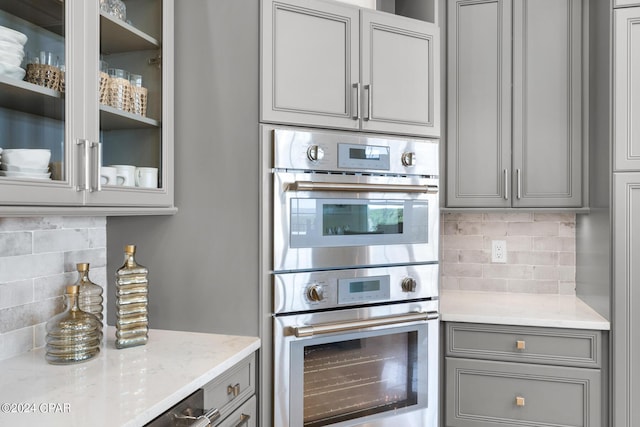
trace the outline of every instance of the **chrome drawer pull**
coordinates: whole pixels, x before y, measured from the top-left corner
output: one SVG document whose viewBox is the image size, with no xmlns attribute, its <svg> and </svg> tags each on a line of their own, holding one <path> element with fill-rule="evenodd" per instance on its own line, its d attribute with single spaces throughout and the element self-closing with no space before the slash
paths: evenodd
<svg viewBox="0 0 640 427">
<path fill-rule="evenodd" d="M 227 394 L 229 395 L 233 395 L 233 397 L 237 397 L 240 393 L 240 384 L 238 383 L 234 385 L 235 386 L 229 385 L 227 387 Z"/>
<path fill-rule="evenodd" d="M 525 405 L 525 398 L 520 396 L 517 396 L 515 400 L 516 406 L 520 407 L 524 407 Z"/>
<path fill-rule="evenodd" d="M 221 417 L 221 414 L 217 408 L 213 408 L 208 411 L 203 415 L 196 417 L 188 415 L 183 415 L 173 414 L 174 418 L 174 424 L 179 425 L 189 426 L 194 425 L 204 425 L 208 426 Z"/>
<path fill-rule="evenodd" d="M 516 343 L 516 349 L 519 350 L 525 350 L 526 348 L 526 344 L 524 340 L 517 340 Z"/>
<path fill-rule="evenodd" d="M 251 417 L 249 417 L 251 416 L 246 414 L 242 414 L 240 415 L 240 419 L 239 423 L 234 427 L 239 427 L 243 425 L 248 425 L 248 422 Z"/>
</svg>

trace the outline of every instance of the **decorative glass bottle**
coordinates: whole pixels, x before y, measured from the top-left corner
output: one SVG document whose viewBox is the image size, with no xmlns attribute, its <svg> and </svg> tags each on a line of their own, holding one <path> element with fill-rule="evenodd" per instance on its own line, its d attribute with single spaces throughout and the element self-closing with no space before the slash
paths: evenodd
<svg viewBox="0 0 640 427">
<path fill-rule="evenodd" d="M 124 250 L 125 254 L 124 265 L 116 271 L 116 338 L 115 347 L 121 349 L 146 344 L 148 340 L 148 269 L 136 263 L 134 256 L 136 249 L 135 245 L 127 245 Z"/>
<path fill-rule="evenodd" d="M 66 286 L 66 306 L 65 311 L 52 317 L 46 324 L 46 348 L 45 359 L 52 364 L 69 364 L 81 362 L 94 358 L 100 352 L 101 331 L 102 323 L 95 315 L 82 311 L 78 305 L 79 285 Z"/>
<path fill-rule="evenodd" d="M 102 323 L 103 317 L 103 288 L 90 280 L 89 275 L 89 263 L 78 263 L 76 265 L 79 276 L 75 284 L 79 286 L 79 304 L 80 310 L 94 314 Z"/>
</svg>

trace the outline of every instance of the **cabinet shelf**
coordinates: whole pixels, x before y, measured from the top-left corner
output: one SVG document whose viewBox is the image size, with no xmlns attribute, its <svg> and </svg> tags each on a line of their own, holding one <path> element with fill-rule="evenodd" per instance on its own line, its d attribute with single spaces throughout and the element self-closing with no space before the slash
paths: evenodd
<svg viewBox="0 0 640 427">
<path fill-rule="evenodd" d="M 60 120 L 64 119 L 64 98 L 60 92 L 27 82 L 0 76 L 0 107 L 6 108 L 44 117 Z"/>
<path fill-rule="evenodd" d="M 111 16 L 101 11 L 100 16 L 100 27 L 101 53 L 108 54 L 160 49 L 161 46 L 159 41 L 129 24 Z"/>
<path fill-rule="evenodd" d="M 146 128 L 158 128 L 161 123 L 156 120 L 127 112 L 105 105 L 100 105 L 100 114 L 101 130 L 137 129 Z"/>
<path fill-rule="evenodd" d="M 60 0 L 0 0 L 0 9 L 6 12 L 59 35 L 64 35 L 64 1 Z"/>
</svg>

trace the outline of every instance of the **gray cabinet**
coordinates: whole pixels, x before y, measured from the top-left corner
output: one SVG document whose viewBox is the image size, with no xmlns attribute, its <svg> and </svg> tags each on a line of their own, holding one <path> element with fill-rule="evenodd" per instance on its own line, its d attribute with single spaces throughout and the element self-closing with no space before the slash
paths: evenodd
<svg viewBox="0 0 640 427">
<path fill-rule="evenodd" d="M 537 0 L 493 1 L 449 0 L 448 5 L 448 52 L 447 191 L 446 206 L 499 208 L 520 207 L 582 207 L 582 167 L 583 161 L 582 118 L 582 0 Z"/>
<path fill-rule="evenodd" d="M 613 280 L 611 313 L 612 317 L 612 427 L 629 427 L 640 425 L 640 412 L 637 397 L 640 392 L 640 376 L 635 366 L 640 354 L 640 341 L 635 329 L 640 308 L 640 299 L 636 290 L 640 284 L 638 273 L 640 246 L 640 134 L 635 128 L 640 118 L 637 111 L 640 106 L 640 74 L 638 70 L 640 63 L 640 7 L 614 10 L 613 49 L 613 157 L 614 169 L 612 187 L 613 194 L 612 203 L 613 226 L 612 231 L 612 276 Z"/>
<path fill-rule="evenodd" d="M 635 291 L 640 285 L 639 271 L 640 237 L 640 172 L 633 173 L 615 173 L 613 179 L 613 264 L 612 345 L 613 353 L 611 366 L 613 383 L 612 394 L 612 409 L 613 425 L 617 427 L 630 427 L 640 425 L 640 410 L 637 403 L 637 397 L 640 392 L 640 376 L 635 368 L 635 364 L 640 356 L 640 340 L 635 328 L 638 323 L 636 319 L 640 309 L 640 295 Z"/>
<path fill-rule="evenodd" d="M 28 39 L 24 47 L 25 57 L 21 65 L 28 70 L 25 77 L 0 75 L 0 147 L 7 149 L 45 149 L 51 151 L 46 178 L 0 174 L 0 212 L 4 214 L 30 213 L 79 212 L 106 214 L 128 213 L 132 210 L 173 210 L 173 0 L 146 0 L 127 3 L 126 21 L 100 9 L 100 2 L 76 0 L 53 2 L 45 0 L 28 0 L 24 2 L 1 2 L 0 7 L 0 24 L 26 34 Z M 101 184 L 101 167 L 110 165 L 125 165 L 157 169 L 158 184 L 150 183 L 146 187 Z M 120 69 L 142 77 L 142 86 L 131 97 L 128 78 L 101 85 L 100 59 L 107 62 L 109 68 Z M 41 59 L 34 65 L 33 55 L 39 52 L 41 56 L 53 58 L 51 67 L 46 71 L 51 78 L 38 78 L 43 72 Z M 110 91 L 121 98 L 121 106 L 115 109 L 108 101 Z M 6 168 L 5 161 L 0 160 L 0 168 Z M 130 108 L 134 96 L 136 108 Z"/>
<path fill-rule="evenodd" d="M 363 10 L 336 2 L 316 0 L 264 1 L 262 16 L 261 121 L 268 122 L 432 136 L 439 137 L 439 29 L 434 24 L 372 10 Z"/>
<path fill-rule="evenodd" d="M 512 426 L 601 426 L 602 414 L 601 397 L 602 377 L 602 337 L 599 331 L 461 323 L 446 323 L 445 343 L 445 425 L 449 427 L 485 427 L 497 425 Z"/>
<path fill-rule="evenodd" d="M 213 425 L 222 427 L 243 425 L 250 426 L 255 426 L 257 409 L 255 393 L 256 386 L 255 381 L 256 368 L 255 361 L 255 353 L 239 362 L 219 377 L 213 380 L 204 386 L 204 406 L 205 410 L 216 408 L 221 415 Z"/>
<path fill-rule="evenodd" d="M 640 170 L 640 131 L 637 126 L 640 120 L 640 75 L 637 71 L 640 67 L 640 8 L 627 8 L 615 10 L 614 15 L 614 51 L 613 55 L 614 67 L 614 118 L 613 137 L 615 142 L 614 147 L 614 171 L 635 171 Z"/>
</svg>

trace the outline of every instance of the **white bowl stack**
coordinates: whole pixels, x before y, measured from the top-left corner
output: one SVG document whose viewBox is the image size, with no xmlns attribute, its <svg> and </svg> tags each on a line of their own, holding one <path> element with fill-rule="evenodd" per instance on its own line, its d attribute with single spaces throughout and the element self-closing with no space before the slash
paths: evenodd
<svg viewBox="0 0 640 427">
<path fill-rule="evenodd" d="M 20 32 L 0 25 L 0 76 L 4 76 L 20 80 L 24 78 L 26 70 L 20 67 L 24 57 L 24 46 L 27 41 L 27 36 Z"/>
<path fill-rule="evenodd" d="M 44 179 L 49 180 L 51 175 L 49 171 L 49 162 L 51 155 L 51 151 L 47 149 L 5 149 L 0 151 L 0 177 L 22 178 L 31 179 Z"/>
</svg>

